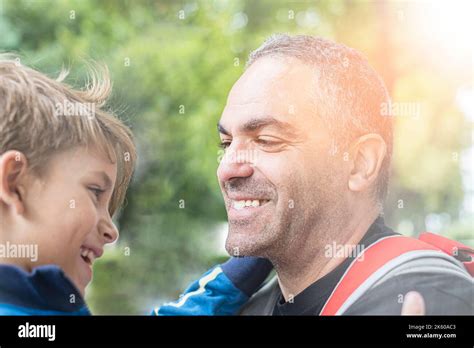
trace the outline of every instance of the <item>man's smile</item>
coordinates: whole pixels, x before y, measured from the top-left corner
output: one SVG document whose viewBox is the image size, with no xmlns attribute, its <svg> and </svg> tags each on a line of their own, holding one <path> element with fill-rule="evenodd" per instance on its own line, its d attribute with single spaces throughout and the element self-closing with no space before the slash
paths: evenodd
<svg viewBox="0 0 474 348">
<path fill-rule="evenodd" d="M 270 200 L 265 198 L 261 198 L 248 196 L 235 196 L 229 199 L 227 203 L 228 216 L 229 220 L 239 220 L 253 218 L 257 216 L 258 214 L 262 214 L 269 204 Z"/>
<path fill-rule="evenodd" d="M 262 206 L 270 200 L 250 199 L 243 199 L 241 200 L 232 200 L 231 202 L 231 206 L 233 209 L 240 210 L 247 208 L 254 208 Z"/>
</svg>

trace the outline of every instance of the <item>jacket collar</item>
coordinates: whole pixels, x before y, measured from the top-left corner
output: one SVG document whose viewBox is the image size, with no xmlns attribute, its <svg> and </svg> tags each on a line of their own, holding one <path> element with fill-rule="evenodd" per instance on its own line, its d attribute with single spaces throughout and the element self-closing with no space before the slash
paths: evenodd
<svg viewBox="0 0 474 348">
<path fill-rule="evenodd" d="M 78 290 L 59 267 L 54 265 L 46 265 L 37 267 L 30 273 L 17 266 L 11 265 L 0 265 L 0 304 L 4 304 L 33 310 L 33 312 L 38 311 L 57 312 L 67 314 L 74 314 L 74 312 L 81 312 L 81 314 L 90 314 L 84 300 Z"/>
</svg>

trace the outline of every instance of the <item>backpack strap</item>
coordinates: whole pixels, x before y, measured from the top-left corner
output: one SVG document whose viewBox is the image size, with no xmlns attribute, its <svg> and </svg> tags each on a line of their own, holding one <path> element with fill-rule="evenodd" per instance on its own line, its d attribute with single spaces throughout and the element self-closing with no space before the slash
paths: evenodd
<svg viewBox="0 0 474 348">
<path fill-rule="evenodd" d="M 419 240 L 434 246 L 451 256 L 452 256 L 464 264 L 464 266 L 471 276 L 474 276 L 474 249 L 468 246 L 440 235 L 434 234 L 429 232 L 425 232 L 419 235 Z"/>
<path fill-rule="evenodd" d="M 352 297 L 351 304 L 355 301 L 353 297 L 358 298 L 382 277 L 390 271 L 402 263 L 415 257 L 421 257 L 420 252 L 425 256 L 451 258 L 441 251 L 436 247 L 421 240 L 399 235 L 395 235 L 380 239 L 363 250 L 352 262 L 333 291 L 323 308 L 320 315 L 336 315 L 340 314 L 348 307 L 347 302 Z"/>
</svg>

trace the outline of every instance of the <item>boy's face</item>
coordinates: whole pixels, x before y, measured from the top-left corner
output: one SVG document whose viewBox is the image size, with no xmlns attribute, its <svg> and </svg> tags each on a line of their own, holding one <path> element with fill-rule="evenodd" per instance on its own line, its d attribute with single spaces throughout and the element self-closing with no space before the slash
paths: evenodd
<svg viewBox="0 0 474 348">
<path fill-rule="evenodd" d="M 118 232 L 109 214 L 108 207 L 115 183 L 117 171 L 116 164 L 111 162 L 106 156 L 81 147 L 59 153 L 50 160 L 41 178 L 31 177 L 23 182 L 20 190 L 24 206 L 23 214 L 9 214 L 15 235 L 9 234 L 18 243 L 38 245 L 38 260 L 21 265 L 28 269 L 47 264 L 55 264 L 61 267 L 82 294 L 92 278 L 92 267 L 94 260 L 102 255 L 104 245 L 115 241 L 118 237 Z"/>
</svg>

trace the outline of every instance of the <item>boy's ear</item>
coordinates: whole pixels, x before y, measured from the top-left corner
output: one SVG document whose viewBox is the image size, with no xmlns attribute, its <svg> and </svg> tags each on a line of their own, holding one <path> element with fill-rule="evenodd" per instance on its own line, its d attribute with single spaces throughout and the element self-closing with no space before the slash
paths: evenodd
<svg viewBox="0 0 474 348">
<path fill-rule="evenodd" d="M 24 205 L 24 197 L 23 183 L 26 175 L 27 167 L 27 161 L 25 155 L 18 151 L 10 150 L 0 155 L 0 201 L 16 211 L 17 214 L 23 214 L 25 208 Z"/>
</svg>

